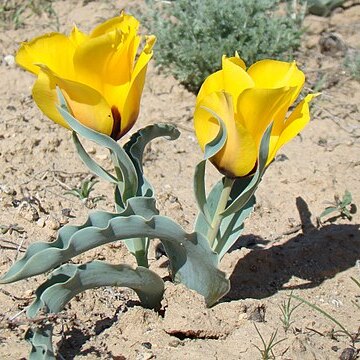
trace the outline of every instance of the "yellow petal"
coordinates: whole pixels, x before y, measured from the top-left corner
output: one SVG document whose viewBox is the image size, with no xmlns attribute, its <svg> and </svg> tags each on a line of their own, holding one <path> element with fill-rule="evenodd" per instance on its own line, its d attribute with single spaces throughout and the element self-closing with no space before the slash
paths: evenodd
<svg viewBox="0 0 360 360">
<path fill-rule="evenodd" d="M 292 88 L 284 87 L 283 88 L 273 89 L 264 89 L 254 88 L 243 91 L 239 97 L 237 105 L 237 114 L 240 122 L 252 135 L 258 147 L 265 131 L 269 124 L 274 121 L 278 112 L 282 107 L 284 103 L 288 104 L 293 92 Z"/>
<path fill-rule="evenodd" d="M 56 80 L 50 76 L 46 73 L 40 70 L 38 74 L 38 77 L 33 87 L 32 92 L 33 98 L 35 102 L 42 112 L 50 119 L 64 127 L 69 128 L 66 122 L 62 117 L 55 106 L 58 105 L 58 100 L 56 90 Z"/>
<path fill-rule="evenodd" d="M 122 110 L 121 115 L 122 119 L 121 124 L 121 131 L 119 137 L 123 136 L 127 132 L 131 129 L 135 122 L 139 114 L 140 104 L 141 97 L 145 81 L 146 73 L 147 69 L 147 65 L 153 54 L 152 49 L 154 45 L 156 40 L 155 36 L 149 36 L 146 40 L 146 44 L 143 51 L 137 60 L 132 76 L 131 82 L 127 90 L 126 97 L 124 103 L 121 108 Z M 123 95 L 124 93 L 124 89 L 121 89 Z"/>
<path fill-rule="evenodd" d="M 223 70 L 220 70 L 210 75 L 206 78 L 199 91 L 196 99 L 197 103 L 200 103 L 203 99 L 205 97 L 210 94 L 214 92 L 223 91 L 224 87 Z"/>
<path fill-rule="evenodd" d="M 141 72 L 144 67 L 149 61 L 153 55 L 153 48 L 156 42 L 156 38 L 154 35 L 150 35 L 145 37 L 146 41 L 144 48 L 139 57 L 137 60 L 136 64 L 133 71 L 133 77 L 135 77 Z"/>
<path fill-rule="evenodd" d="M 287 113 L 291 105 L 293 104 L 294 100 L 294 95 L 297 94 L 298 90 L 296 87 L 291 87 L 293 88 L 289 88 L 287 95 L 284 97 L 279 105 L 277 110 L 273 116 L 273 123 L 272 132 L 271 136 L 279 136 L 281 132 L 283 129 L 286 118 Z"/>
<path fill-rule="evenodd" d="M 43 112 L 47 116 L 55 122 L 63 126 L 68 127 L 66 123 L 59 114 L 56 108 L 58 102 L 56 92 L 56 86 L 59 86 L 64 95 L 75 118 L 84 125 L 97 131 L 105 134 L 110 135 L 113 127 L 113 122 L 112 112 L 109 106 L 102 96 L 95 90 L 83 84 L 60 78 L 49 69 L 43 66 L 40 72 L 37 80 L 33 88 L 33 96 L 34 100 Z"/>
<path fill-rule="evenodd" d="M 123 11 L 121 15 L 108 20 L 97 26 L 91 33 L 92 38 L 100 36 L 105 34 L 111 32 L 116 29 L 126 33 L 129 32 L 129 29 L 133 29 L 136 33 L 139 27 L 139 22 L 133 16 L 125 14 Z"/>
<path fill-rule="evenodd" d="M 274 60 L 269 60 L 265 59 L 257 62 L 248 69 L 248 74 L 251 76 L 255 83 L 255 87 L 266 88 L 295 87 L 296 89 L 290 102 L 293 103 L 298 96 L 305 82 L 305 75 L 296 65 L 295 61 L 291 62 L 285 62 Z"/>
<path fill-rule="evenodd" d="M 77 48 L 74 57 L 74 64 L 76 71 L 78 81 L 83 82 L 103 93 L 104 87 L 109 84 L 119 86 L 125 84 L 130 81 L 136 55 L 140 40 L 140 36 L 136 35 L 140 23 L 133 17 L 123 13 L 119 16 L 111 19 L 101 24 L 93 30 L 88 40 L 81 43 Z"/>
<path fill-rule="evenodd" d="M 73 45 L 78 46 L 89 38 L 88 35 L 79 30 L 76 26 L 74 26 L 71 33 L 70 32 L 69 39 L 75 44 Z"/>
<path fill-rule="evenodd" d="M 236 57 L 228 58 L 227 59 L 224 55 L 222 59 L 222 63 L 224 82 L 224 90 L 232 95 L 234 108 L 236 107 L 237 101 L 240 94 L 246 89 L 254 87 L 254 82 L 244 69 L 245 65 L 242 60 Z M 240 60 L 240 65 L 238 64 Z"/>
<path fill-rule="evenodd" d="M 249 75 L 252 77 L 255 83 L 255 87 L 260 88 L 273 89 L 285 87 L 290 87 L 292 92 L 291 96 L 287 97 L 287 101 L 282 101 L 273 119 L 274 123 L 272 131 L 272 136 L 279 136 L 280 132 L 282 131 L 286 115 L 289 108 L 294 102 L 298 96 L 304 84 L 305 78 L 304 73 L 298 69 L 295 62 L 285 62 L 274 60 L 261 60 L 251 66 L 248 70 Z"/>
<path fill-rule="evenodd" d="M 235 105 L 239 95 L 244 89 L 249 88 L 254 86 L 254 82 L 252 80 L 248 75 L 245 70 L 245 64 L 237 55 L 234 57 L 228 58 L 224 55 L 222 59 L 222 70 L 216 72 L 207 77 L 199 91 L 197 98 L 197 102 L 199 102 L 206 96 L 213 92 L 224 91 L 231 94 Z"/>
<path fill-rule="evenodd" d="M 119 138 L 129 131 L 134 124 L 138 116 L 142 91 L 144 85 L 147 65 L 153 54 L 152 49 L 155 43 L 156 39 L 153 35 L 146 38 L 146 44 L 136 63 L 132 73 L 130 81 L 122 85 L 116 86 L 109 84 L 103 84 L 103 94 L 108 103 L 112 106 L 116 106 L 121 117 L 121 127 L 117 129 L 116 135 L 112 136 L 115 138 Z"/>
<path fill-rule="evenodd" d="M 197 104 L 194 115 L 194 125 L 197 138 L 203 151 L 208 143 L 215 138 L 219 130 L 219 123 L 207 109 L 211 109 L 215 113 L 223 120 L 227 131 L 227 140 L 223 148 L 214 156 L 210 160 L 221 172 L 229 176 L 236 177 L 244 176 L 250 173 L 256 164 L 257 152 L 254 141 L 251 135 L 236 119 L 235 121 L 231 95 L 221 92 L 212 93 L 205 97 L 201 102 Z"/>
<path fill-rule="evenodd" d="M 237 51 L 235 52 L 235 56 L 228 59 L 230 60 L 242 68 L 246 71 L 246 66 L 245 62 L 241 59 Z"/>
<path fill-rule="evenodd" d="M 102 87 L 104 83 L 116 85 L 123 84 L 130 81 L 134 58 L 136 53 L 138 43 L 134 34 L 130 35 L 124 34 L 117 30 L 113 31 L 84 42 L 77 47 L 74 57 L 74 64 L 78 81 L 82 82 L 96 89 L 101 92 L 103 91 Z"/>
<path fill-rule="evenodd" d="M 248 73 L 254 81 L 256 87 L 267 88 L 277 88 L 287 86 L 292 87 L 297 86 L 301 87 L 304 83 L 305 79 L 305 75 L 302 71 L 298 69 L 295 62 L 285 62 L 274 60 L 269 60 L 265 59 L 257 62 L 248 68 Z"/>
<path fill-rule="evenodd" d="M 310 119 L 309 106 L 309 102 L 315 97 L 320 94 L 309 94 L 299 103 L 284 124 L 283 129 L 276 143 L 274 143 L 269 154 L 268 163 L 274 158 L 277 152 L 281 147 L 292 139 L 306 126 Z"/>
<path fill-rule="evenodd" d="M 23 42 L 16 55 L 16 62 L 25 69 L 35 74 L 39 74 L 40 68 L 37 64 L 43 64 L 61 76 L 67 78 L 72 78 L 74 75 L 74 71 L 72 59 L 75 49 L 74 43 L 65 35 L 57 33 L 49 33 L 34 39 L 29 42 Z"/>
</svg>

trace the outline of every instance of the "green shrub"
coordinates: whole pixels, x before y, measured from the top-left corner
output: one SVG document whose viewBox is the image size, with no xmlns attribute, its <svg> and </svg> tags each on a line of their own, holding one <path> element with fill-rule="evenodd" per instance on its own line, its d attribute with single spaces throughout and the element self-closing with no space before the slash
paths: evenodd
<svg viewBox="0 0 360 360">
<path fill-rule="evenodd" d="M 143 23 L 157 38 L 155 57 L 156 62 L 166 71 L 171 73 L 191 91 L 197 92 L 205 78 L 211 73 L 220 68 L 222 55 L 233 56 L 236 50 L 248 65 L 262 58 L 274 58 L 288 60 L 300 44 L 302 18 L 295 10 L 290 16 L 289 7 L 277 0 L 230 0 L 226 1 L 210 0 L 185 0 L 165 1 L 147 0 L 147 7 L 140 16 Z"/>
</svg>

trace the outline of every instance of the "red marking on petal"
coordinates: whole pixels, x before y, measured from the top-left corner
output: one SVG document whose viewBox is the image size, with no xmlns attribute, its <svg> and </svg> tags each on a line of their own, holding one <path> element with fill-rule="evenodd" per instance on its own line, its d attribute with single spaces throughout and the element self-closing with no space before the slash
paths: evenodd
<svg viewBox="0 0 360 360">
<path fill-rule="evenodd" d="M 116 106 L 112 106 L 111 109 L 113 120 L 113 126 L 112 131 L 110 136 L 116 141 L 120 139 L 121 135 L 120 136 L 121 130 L 121 115 L 117 107 Z"/>
</svg>

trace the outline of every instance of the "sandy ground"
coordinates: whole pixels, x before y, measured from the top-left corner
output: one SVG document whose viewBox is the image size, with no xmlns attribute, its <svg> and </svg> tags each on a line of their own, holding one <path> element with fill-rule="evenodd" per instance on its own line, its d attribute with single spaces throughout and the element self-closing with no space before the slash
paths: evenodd
<svg viewBox="0 0 360 360">
<path fill-rule="evenodd" d="M 215 307 L 207 309 L 201 296 L 181 286 L 167 282 L 161 313 L 141 308 L 135 294 L 125 289 L 106 288 L 86 292 L 76 297 L 57 320 L 54 343 L 60 359 L 255 359 L 262 358 L 255 346 L 262 346 L 256 326 L 266 342 L 277 331 L 276 340 L 282 340 L 273 350 L 277 359 L 358 359 L 349 337 L 336 331 L 340 328 L 318 312 L 303 304 L 294 311 L 290 328 L 286 333 L 282 326 L 280 305 L 287 300 L 290 292 L 308 300 L 333 316 L 352 334 L 360 330 L 360 290 L 350 278 L 360 279 L 360 257 L 359 214 L 354 215 L 352 221 L 338 217 L 319 225 L 316 218 L 335 194 L 342 195 L 346 189 L 352 193 L 354 204 L 360 204 L 360 112 L 360 83 L 352 79 L 343 67 L 345 52 L 360 48 L 360 3 L 346 2 L 346 9 L 335 11 L 330 18 L 311 16 L 306 17 L 307 29 L 298 62 L 308 77 L 307 90 L 320 85 L 322 94 L 312 107 L 312 121 L 302 134 L 281 150 L 276 162 L 270 166 L 257 193 L 257 205 L 239 241 L 223 259 L 221 267 L 229 276 L 232 286 L 230 293 Z M 0 272 L 4 273 L 31 242 L 52 240 L 59 227 L 67 223 L 81 224 L 89 210 L 86 206 L 112 210 L 112 188 L 102 182 L 97 183 L 91 197 L 105 195 L 104 201 L 85 204 L 76 198 L 64 193 L 90 175 L 75 153 L 69 132 L 44 118 L 30 98 L 33 77 L 3 60 L 0 66 L 1 85 L 0 90 L 0 221 L 4 234 L 0 234 Z M 156 188 L 161 212 L 172 217 L 189 230 L 197 213 L 191 186 L 194 166 L 202 157 L 192 130 L 192 114 L 195 98 L 172 78 L 163 76 L 151 64 L 143 96 L 141 114 L 136 127 L 161 121 L 176 124 L 183 134 L 175 143 L 157 139 L 147 150 L 145 161 L 146 172 Z M 33 299 L 33 290 L 44 278 L 38 278 L 0 287 L 0 359 L 21 359 L 27 357 L 29 346 L 22 338 L 29 324 L 22 311 Z M 88 30 L 104 19 L 115 15 L 119 9 L 135 2 L 74 1 L 54 1 L 60 31 L 68 32 L 74 22 L 83 30 Z M 14 54 L 20 42 L 57 28 L 55 18 L 42 14 L 40 18 L 32 14 L 17 31 L 10 27 L 0 33 L 1 58 Z M 97 249 L 78 258 L 78 262 L 95 259 L 134 264 L 133 260 L 119 243 Z M 111 166 L 106 152 L 91 144 L 87 145 L 93 156 L 106 167 Z M 153 254 L 150 267 L 163 276 L 167 275 L 166 258 L 155 259 Z M 209 167 L 208 184 L 214 184 L 220 176 Z"/>
</svg>

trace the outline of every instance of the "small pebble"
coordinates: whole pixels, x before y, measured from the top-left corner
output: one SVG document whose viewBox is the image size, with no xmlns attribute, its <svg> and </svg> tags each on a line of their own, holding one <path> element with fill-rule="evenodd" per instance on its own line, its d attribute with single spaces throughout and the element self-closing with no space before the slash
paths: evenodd
<svg viewBox="0 0 360 360">
<path fill-rule="evenodd" d="M 30 204 L 26 202 L 22 202 L 19 206 L 18 211 L 19 215 L 21 216 L 30 222 L 36 222 L 38 221 L 40 217 L 37 210 L 31 205 Z"/>
<path fill-rule="evenodd" d="M 342 352 L 340 356 L 340 360 L 354 360 L 356 357 L 356 351 L 352 348 L 345 348 Z"/>
<path fill-rule="evenodd" d="M 179 346 L 180 344 L 180 340 L 176 339 L 172 339 L 174 340 L 169 341 L 169 343 L 168 343 L 170 347 L 174 347 L 174 348 Z"/>
<path fill-rule="evenodd" d="M 34 293 L 33 290 L 26 290 L 24 293 L 23 297 L 28 298 L 32 297 Z"/>
<path fill-rule="evenodd" d="M 319 41 L 320 49 L 321 53 L 329 56 L 333 56 L 340 52 L 341 53 L 345 53 L 346 49 L 346 45 L 340 34 L 332 33 L 323 33 Z"/>
<path fill-rule="evenodd" d="M 74 217 L 71 213 L 71 209 L 69 208 L 63 208 L 62 211 L 61 210 L 63 216 L 70 217 Z"/>
<path fill-rule="evenodd" d="M 3 184 L 0 184 L 0 192 L 3 192 L 8 195 L 16 195 L 16 193 L 15 189 L 12 188 L 7 185 Z"/>
<path fill-rule="evenodd" d="M 56 230 L 60 229 L 61 226 L 60 222 L 56 219 L 52 217 L 50 217 L 46 223 L 46 224 L 49 228 L 53 230 Z"/>
<path fill-rule="evenodd" d="M 247 319 L 252 321 L 259 322 L 263 322 L 265 321 L 265 317 L 266 311 L 265 305 L 261 304 L 260 305 L 256 305 L 256 306 L 251 308 L 247 313 L 248 314 Z"/>
<path fill-rule="evenodd" d="M 37 221 L 37 225 L 42 228 L 45 226 L 45 219 L 43 218 L 39 218 Z"/>
<path fill-rule="evenodd" d="M 148 360 L 156 358 L 154 354 L 151 352 L 145 352 L 147 353 L 142 353 L 137 355 L 136 359 L 139 360 Z"/>
<path fill-rule="evenodd" d="M 12 105 L 8 105 L 6 108 L 6 110 L 11 111 L 16 111 L 16 107 Z"/>
<path fill-rule="evenodd" d="M 282 162 L 290 159 L 284 154 L 279 154 L 275 157 L 275 161 Z"/>
<path fill-rule="evenodd" d="M 63 216 L 61 216 L 60 221 L 60 226 L 63 226 L 69 223 L 69 217 Z"/>
<path fill-rule="evenodd" d="M 96 158 L 99 160 L 104 160 L 108 159 L 108 155 L 106 154 L 96 154 Z"/>
<path fill-rule="evenodd" d="M 10 67 L 14 67 L 15 65 L 15 59 L 13 55 L 7 55 L 5 56 L 4 56 L 3 60 L 6 65 Z"/>
</svg>

